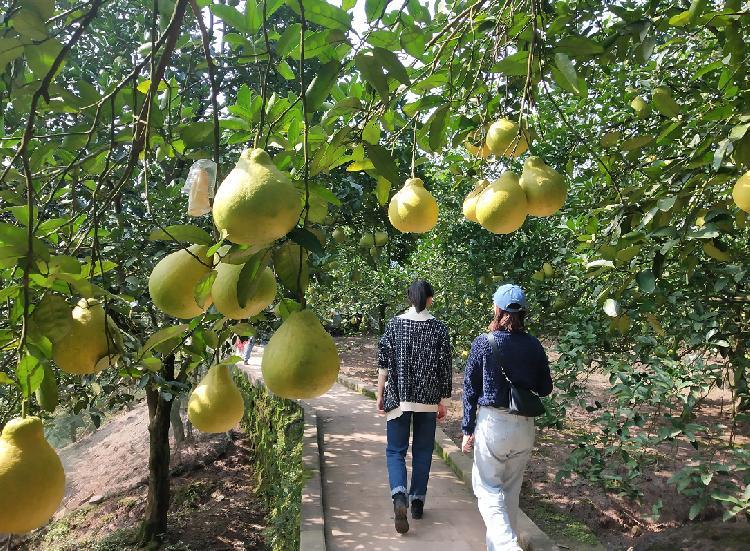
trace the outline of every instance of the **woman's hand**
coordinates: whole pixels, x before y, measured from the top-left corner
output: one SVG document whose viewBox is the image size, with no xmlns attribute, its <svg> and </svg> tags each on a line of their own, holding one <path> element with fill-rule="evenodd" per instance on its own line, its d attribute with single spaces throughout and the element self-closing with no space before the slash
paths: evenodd
<svg viewBox="0 0 750 551">
<path fill-rule="evenodd" d="M 384 407 L 384 399 L 382 394 L 377 395 L 376 404 L 378 414 L 383 415 L 386 413 Z"/>
<path fill-rule="evenodd" d="M 447 410 L 446 406 L 441 403 L 438 404 L 437 420 L 441 420 L 445 418 L 447 414 Z"/>
<path fill-rule="evenodd" d="M 461 449 L 463 453 L 468 453 L 472 451 L 474 444 L 474 435 L 468 435 L 464 434 L 463 437 Z"/>
</svg>

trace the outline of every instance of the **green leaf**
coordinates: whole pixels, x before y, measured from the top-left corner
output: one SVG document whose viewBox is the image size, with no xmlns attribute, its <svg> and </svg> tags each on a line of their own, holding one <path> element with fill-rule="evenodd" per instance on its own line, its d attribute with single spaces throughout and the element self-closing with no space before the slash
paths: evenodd
<svg viewBox="0 0 750 551">
<path fill-rule="evenodd" d="M 45 21 L 52 17 L 55 11 L 54 0 L 20 0 L 17 4 L 21 7 L 27 8 L 35 12 L 42 21 Z"/>
<path fill-rule="evenodd" d="M 15 383 L 6 373 L 0 372 L 0 384 L 14 385 Z"/>
<path fill-rule="evenodd" d="M 383 68 L 387 70 L 389 76 L 394 78 L 407 86 L 411 84 L 411 82 L 407 73 L 406 69 L 400 61 L 395 53 L 380 47 L 375 47 L 373 50 L 373 55 Z"/>
<path fill-rule="evenodd" d="M 693 504 L 690 508 L 688 516 L 690 520 L 694 520 L 700 513 L 704 509 L 705 505 L 703 502 L 700 501 Z"/>
<path fill-rule="evenodd" d="M 174 225 L 153 231 L 149 236 L 149 240 L 154 241 L 172 241 L 189 243 L 193 244 L 210 245 L 214 243 L 213 239 L 206 231 L 199 227 L 189 224 L 183 224 L 181 225 Z"/>
<path fill-rule="evenodd" d="M 194 289 L 194 297 L 197 304 L 203 309 L 210 295 L 213 284 L 217 276 L 217 270 L 211 270 L 199 280 Z"/>
<path fill-rule="evenodd" d="M 354 57 L 355 64 L 364 78 L 376 91 L 382 99 L 384 103 L 388 103 L 389 99 L 389 91 L 387 79 L 382 67 L 370 52 L 361 52 Z"/>
<path fill-rule="evenodd" d="M 429 146 L 432 152 L 439 152 L 443 144 L 447 118 L 449 111 L 450 104 L 444 104 L 435 111 L 431 117 L 429 123 L 429 138 L 428 140 Z"/>
<path fill-rule="evenodd" d="M 25 398 L 28 398 L 40 385 L 44 377 L 44 371 L 43 366 L 36 357 L 27 354 L 18 363 L 16 369 L 16 375 Z"/>
<path fill-rule="evenodd" d="M 374 192 L 378 201 L 381 206 L 385 206 L 388 202 L 389 197 L 392 186 L 391 182 L 381 176 L 377 178 L 376 186 Z"/>
<path fill-rule="evenodd" d="M 7 64 L 20 56 L 24 53 L 24 47 L 21 41 L 15 38 L 0 38 L 0 71 L 4 69 Z"/>
<path fill-rule="evenodd" d="M 181 335 L 189 328 L 189 324 L 181 324 L 164 328 L 152 334 L 147 340 L 143 347 L 141 354 L 142 354 L 152 349 L 162 343 L 176 337 Z"/>
<path fill-rule="evenodd" d="M 212 121 L 200 121 L 192 123 L 180 125 L 177 130 L 180 137 L 184 142 L 187 147 L 196 148 L 212 144 L 213 136 L 213 130 L 214 126 Z"/>
<path fill-rule="evenodd" d="M 507 56 L 490 68 L 490 72 L 495 73 L 502 73 L 511 76 L 523 76 L 527 74 L 528 66 L 528 51 L 523 50 Z"/>
<path fill-rule="evenodd" d="M 282 59 L 276 66 L 277 71 L 285 80 L 290 81 L 295 79 L 296 77 L 295 73 L 286 61 Z"/>
<path fill-rule="evenodd" d="M 383 15 L 388 4 L 390 0 L 365 0 L 365 13 L 367 18 L 367 22 L 371 23 L 379 18 Z"/>
<path fill-rule="evenodd" d="M 40 41 L 47 38 L 48 32 L 45 24 L 35 10 L 28 8 L 22 8 L 12 16 L 11 22 L 15 30 L 22 36 L 34 41 Z"/>
<path fill-rule="evenodd" d="M 382 146 L 375 144 L 364 143 L 367 157 L 371 160 L 376 171 L 385 178 L 395 185 L 399 184 L 401 179 L 399 175 L 398 168 L 392 155 Z"/>
<path fill-rule="evenodd" d="M 61 43 L 53 38 L 49 38 L 38 44 L 25 46 L 24 50 L 28 64 L 35 76 L 40 79 L 44 77 L 50 69 L 63 47 Z M 61 66 L 58 71 L 62 68 L 62 63 Z"/>
<path fill-rule="evenodd" d="M 398 50 L 400 47 L 400 41 L 399 36 L 395 31 L 381 30 L 377 30 L 370 33 L 367 38 L 367 42 L 373 46 L 377 47 L 381 47 L 387 50 Z"/>
<path fill-rule="evenodd" d="M 381 133 L 378 121 L 375 119 L 371 119 L 365 126 L 362 132 L 362 139 L 371 144 L 376 144 L 379 142 Z"/>
<path fill-rule="evenodd" d="M 292 299 L 284 298 L 279 302 L 277 310 L 278 310 L 278 314 L 284 321 L 288 318 L 290 314 L 294 312 L 301 311 L 302 307 L 300 303 Z"/>
<path fill-rule="evenodd" d="M 581 36 L 568 36 L 557 43 L 555 50 L 557 52 L 567 53 L 576 56 L 594 55 L 603 53 L 604 49 L 601 45 L 588 38 Z"/>
<path fill-rule="evenodd" d="M 324 253 L 322 246 L 317 236 L 305 228 L 296 227 L 288 234 L 290 239 L 308 251 L 321 255 Z"/>
<path fill-rule="evenodd" d="M 252 33 L 245 15 L 235 8 L 234 7 L 222 4 L 211 4 L 210 9 L 213 14 L 229 25 L 240 31 L 251 34 Z"/>
<path fill-rule="evenodd" d="M 294 49 L 299 47 L 301 32 L 301 24 L 295 23 L 287 26 L 275 45 L 276 53 L 280 58 L 283 58 L 290 54 Z"/>
<path fill-rule="evenodd" d="M 637 136 L 621 142 L 620 147 L 623 151 L 630 151 L 642 148 L 652 142 L 655 139 L 651 136 Z"/>
<path fill-rule="evenodd" d="M 410 55 L 420 60 L 425 55 L 426 49 L 426 42 L 424 34 L 420 30 L 416 29 L 402 31 L 400 35 L 400 43 L 402 48 Z"/>
<path fill-rule="evenodd" d="M 342 202 L 335 194 L 328 189 L 319 184 L 310 184 L 309 187 L 310 193 L 316 195 L 329 203 L 337 206 L 341 206 Z"/>
<path fill-rule="evenodd" d="M 611 298 L 605 300 L 603 307 L 604 312 L 610 317 L 617 317 L 621 315 L 623 311 L 618 301 Z"/>
<path fill-rule="evenodd" d="M 308 87 L 306 93 L 306 100 L 308 112 L 312 113 L 320 108 L 330 92 L 338 77 L 341 66 L 338 61 L 331 61 L 318 68 L 315 76 Z"/>
<path fill-rule="evenodd" d="M 268 264 L 271 255 L 270 250 L 265 249 L 253 255 L 244 265 L 238 277 L 237 284 L 237 295 L 238 305 L 243 309 L 246 305 L 248 300 L 255 292 L 257 288 L 259 280 L 258 276 Z"/>
<path fill-rule="evenodd" d="M 645 293 L 652 293 L 656 288 L 656 284 L 655 275 L 651 269 L 642 271 L 638 274 L 637 279 L 638 285 L 641 291 Z"/>
<path fill-rule="evenodd" d="M 33 311 L 33 319 L 36 325 L 44 336 L 48 338 L 52 343 L 58 342 L 69 332 L 73 325 L 72 309 L 65 299 L 57 295 L 47 293 Z"/>
<path fill-rule="evenodd" d="M 307 21 L 318 24 L 330 29 L 336 29 L 346 31 L 350 29 L 352 16 L 340 8 L 327 3 L 325 0 L 304 0 L 304 16 Z M 287 4 L 299 17 L 301 14 L 299 0 L 287 0 Z"/>
<path fill-rule="evenodd" d="M 563 53 L 555 53 L 555 60 L 556 66 L 559 70 L 561 75 L 562 75 L 569 86 L 568 89 L 572 89 L 575 93 L 579 93 L 578 86 L 578 76 L 574 66 L 569 57 Z"/>
</svg>

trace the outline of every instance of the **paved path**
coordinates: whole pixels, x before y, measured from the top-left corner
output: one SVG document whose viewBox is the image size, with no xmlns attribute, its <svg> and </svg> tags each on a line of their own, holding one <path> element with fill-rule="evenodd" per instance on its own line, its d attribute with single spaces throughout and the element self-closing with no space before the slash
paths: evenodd
<svg viewBox="0 0 750 551">
<path fill-rule="evenodd" d="M 423 520 L 412 520 L 409 515 L 410 530 L 405 536 L 395 533 L 385 458 L 385 417 L 377 415 L 374 401 L 350 390 L 337 383 L 326 395 L 308 402 L 316 411 L 323 428 L 323 493 L 327 547 L 329 551 L 365 550 L 376 551 L 482 551 L 486 549 L 484 541 L 485 528 L 474 499 L 465 486 L 438 456 L 434 454 Z M 259 371 L 261 350 L 254 350 L 250 368 L 255 372 Z M 410 456 L 406 458 L 410 476 Z"/>
</svg>

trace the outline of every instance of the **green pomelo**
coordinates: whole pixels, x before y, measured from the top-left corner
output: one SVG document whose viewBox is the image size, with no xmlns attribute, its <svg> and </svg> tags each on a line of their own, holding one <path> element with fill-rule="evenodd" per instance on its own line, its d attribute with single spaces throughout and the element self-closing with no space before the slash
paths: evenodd
<svg viewBox="0 0 750 551">
<path fill-rule="evenodd" d="M 243 266 L 223 263 L 219 263 L 217 267 L 217 276 L 212 287 L 212 296 L 214 305 L 219 312 L 230 319 L 241 320 L 257 315 L 273 302 L 277 291 L 277 284 L 272 270 L 268 267 L 264 268 L 257 276 L 257 281 L 253 283 L 255 290 L 248 298 L 244 308 L 239 305 L 237 293 L 237 285 Z"/>
<path fill-rule="evenodd" d="M 195 286 L 211 271 L 212 259 L 206 256 L 209 247 L 200 245 L 191 245 L 188 250 L 182 249 L 172 253 L 163 258 L 154 268 L 149 278 L 149 291 L 153 304 L 160 310 L 170 316 L 181 319 L 190 319 L 199 315 L 206 311 L 211 304 L 211 297 L 207 298 L 204 305 L 200 306 L 196 301 L 195 294 Z"/>
<path fill-rule="evenodd" d="M 486 229 L 496 234 L 506 234 L 511 233 L 522 226 L 528 212 L 526 195 L 520 186 L 518 178 L 514 173 L 508 171 L 504 173 L 494 182 L 484 190 L 477 201 L 476 214 L 478 222 Z"/>
<path fill-rule="evenodd" d="M 235 167 L 226 177 L 217 191 L 213 206 L 213 215 L 216 226 L 231 241 L 238 244 L 265 245 L 285 235 L 297 224 L 302 208 L 299 191 L 294 187 L 288 175 L 277 169 L 267 152 L 261 149 L 247 149 L 241 155 Z"/>
<path fill-rule="evenodd" d="M 431 193 L 425 189 L 423 181 L 419 178 L 409 178 L 405 183 L 403 187 L 394 195 L 389 204 L 388 215 L 391 224 L 402 233 L 424 233 L 430 230 L 436 225 L 438 217 L 438 205 Z"/>
<path fill-rule="evenodd" d="M 532 156 L 525 161 L 521 178 L 519 183 L 526 195 L 529 215 L 538 216 L 550 216 L 559 210 L 564 203 L 567 195 L 567 188 L 564 178 L 553 169 L 545 164 L 541 158 Z"/>
<path fill-rule="evenodd" d="M 325 330 L 314 313 L 308 309 L 291 314 L 273 335 L 265 348 L 262 360 L 262 371 L 265 384 L 276 395 L 291 399 L 313 398 L 326 393 L 336 381 L 339 371 L 340 361 L 333 339 Z"/>
</svg>

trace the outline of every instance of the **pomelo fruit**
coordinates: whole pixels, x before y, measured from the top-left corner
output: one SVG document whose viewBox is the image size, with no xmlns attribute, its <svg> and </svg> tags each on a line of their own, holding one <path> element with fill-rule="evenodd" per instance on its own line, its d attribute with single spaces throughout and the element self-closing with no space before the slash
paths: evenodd
<svg viewBox="0 0 750 551">
<path fill-rule="evenodd" d="M 267 266 L 256 276 L 255 289 L 248 298 L 244 308 L 239 305 L 237 293 L 238 280 L 244 266 L 225 263 L 219 263 L 216 267 L 217 275 L 212 287 L 212 297 L 214 305 L 219 312 L 228 318 L 238 320 L 249 318 L 258 314 L 273 302 L 277 292 L 277 284 L 272 270 Z"/>
<path fill-rule="evenodd" d="M 343 229 L 339 228 L 337 228 L 333 231 L 332 236 L 335 242 L 339 244 L 346 242 L 347 238 L 347 236 Z"/>
<path fill-rule="evenodd" d="M 487 132 L 486 141 L 487 148 L 496 156 L 518 157 L 528 150 L 528 137 L 526 131 L 520 131 L 518 123 L 504 118 L 493 123 L 489 128 Z"/>
<path fill-rule="evenodd" d="M 310 310 L 302 310 L 291 314 L 273 335 L 265 348 L 262 360 L 262 371 L 265 384 L 275 394 L 282 397 L 293 399 L 311 398 L 319 396 L 327 392 L 337 379 L 340 363 L 336 347 L 332 338 L 321 325 L 316 315 Z"/>
<path fill-rule="evenodd" d="M 543 272 L 546 278 L 547 277 L 552 277 L 554 274 L 554 268 L 549 262 L 545 262 L 543 265 Z"/>
<path fill-rule="evenodd" d="M 642 119 L 646 118 L 650 116 L 652 110 L 651 105 L 644 100 L 641 96 L 636 96 L 632 101 L 630 105 L 634 111 L 637 118 Z"/>
<path fill-rule="evenodd" d="M 741 176 L 733 186 L 732 197 L 737 207 L 746 212 L 750 213 L 750 171 Z"/>
<path fill-rule="evenodd" d="M 71 328 L 63 337 L 53 344 L 52 351 L 54 361 L 59 368 L 71 374 L 92 374 L 116 363 L 118 354 L 122 351 L 122 337 L 119 330 L 110 317 L 106 315 L 102 305 L 94 299 L 84 299 L 80 300 L 72 312 L 73 322 Z"/>
<path fill-rule="evenodd" d="M 374 235 L 374 245 L 377 247 L 382 247 L 388 242 L 389 238 L 387 232 L 381 231 L 377 231 Z"/>
<path fill-rule="evenodd" d="M 201 245 L 191 245 L 187 250 L 181 249 L 166 256 L 156 264 L 149 278 L 149 291 L 153 304 L 160 310 L 170 316 L 181 319 L 190 319 L 206 311 L 212 302 L 210 296 L 201 307 L 196 301 L 194 292 L 196 285 L 212 270 L 212 259 L 206 255 L 209 247 Z"/>
<path fill-rule="evenodd" d="M 217 228 L 231 241 L 238 244 L 265 245 L 287 234 L 297 223 L 303 207 L 300 193 L 293 185 L 288 175 L 277 169 L 267 152 L 261 149 L 248 149 L 243 152 L 234 168 L 223 181 L 216 194 L 213 206 L 213 217 Z"/>
<path fill-rule="evenodd" d="M 706 255 L 712 258 L 721 262 L 728 262 L 732 259 L 731 255 L 729 251 L 719 247 L 713 240 L 706 240 L 703 244 L 703 250 Z"/>
<path fill-rule="evenodd" d="M 391 224 L 402 233 L 424 233 L 430 230 L 436 225 L 438 217 L 438 205 L 431 193 L 425 189 L 423 181 L 419 178 L 411 178 L 405 181 L 405 185 L 394 195 L 389 204 L 388 215 Z"/>
<path fill-rule="evenodd" d="M 476 204 L 478 199 L 481 194 L 490 184 L 486 179 L 480 179 L 470 193 L 465 197 L 462 208 L 463 213 L 466 219 L 477 223 L 476 212 Z"/>
<path fill-rule="evenodd" d="M 540 157 L 531 156 L 525 161 L 523 171 L 519 183 L 526 195 L 528 207 L 528 214 L 536 216 L 550 216 L 559 210 L 564 203 L 567 195 L 567 188 L 564 178 L 552 168 L 546 165 Z"/>
<path fill-rule="evenodd" d="M 37 417 L 13 418 L 5 426 L 0 437 L 0 533 L 23 534 L 44 525 L 52 516 L 62 501 L 65 489 L 65 476 L 62 464 L 56 452 L 45 439 L 41 420 Z"/>
<path fill-rule="evenodd" d="M 228 431 L 239 423 L 244 413 L 244 401 L 242 395 L 232 379 L 228 365 L 213 365 L 191 394 L 188 404 L 188 417 L 190 421 L 198 430 L 208 433 L 218 433 Z"/>
<path fill-rule="evenodd" d="M 514 173 L 507 171 L 485 189 L 480 195 L 476 205 L 476 214 L 478 222 L 486 229 L 496 234 L 506 234 L 511 233 L 521 227 L 528 213 L 527 199 L 524 191 L 519 184 L 519 179 Z"/>
<path fill-rule="evenodd" d="M 366 233 L 360 238 L 359 243 L 359 247 L 363 249 L 368 249 L 374 245 L 374 237 L 373 233 Z"/>
</svg>

